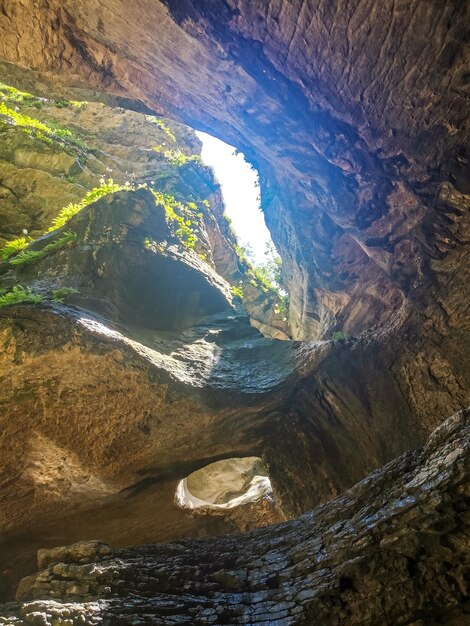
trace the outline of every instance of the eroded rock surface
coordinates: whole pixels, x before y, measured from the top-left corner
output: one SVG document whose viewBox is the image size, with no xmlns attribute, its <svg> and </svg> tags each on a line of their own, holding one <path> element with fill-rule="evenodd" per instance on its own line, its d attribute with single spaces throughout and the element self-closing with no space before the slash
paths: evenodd
<svg viewBox="0 0 470 626">
<path fill-rule="evenodd" d="M 292 624 L 319 623 L 327 625 L 396 626 L 413 623 L 466 623 L 468 550 L 469 444 L 469 411 L 451 417 L 433 433 L 425 447 L 406 454 L 377 471 L 334 500 L 295 521 L 245 535 L 124 550 L 104 549 L 98 544 L 82 544 L 40 553 L 40 565 L 46 568 L 20 585 L 21 603 L 2 607 L 3 623 L 23 625 L 41 623 L 47 626 L 64 619 L 89 624 Z"/>
<path fill-rule="evenodd" d="M 398 8 L 392 0 L 372 5 L 366 0 L 348 3 L 233 0 L 223 3 L 144 0 L 138 6 L 124 1 L 32 0 L 6 4 L 0 20 L 3 74 L 32 91 L 67 93 L 76 99 L 100 99 L 137 108 L 165 112 L 195 127 L 209 131 L 241 149 L 260 167 L 264 213 L 282 256 L 291 294 L 291 319 L 294 338 L 328 337 L 334 329 L 354 334 L 386 321 L 404 300 L 426 302 L 438 316 L 442 309 L 453 324 L 461 317 L 455 297 L 470 285 L 462 257 L 468 234 L 468 182 L 467 49 L 464 41 L 469 6 L 457 0 L 440 3 L 416 0 Z"/>
<path fill-rule="evenodd" d="M 231 302 L 222 279 L 195 258 L 175 253 L 158 239 L 143 247 L 155 214 L 148 211 L 148 191 L 116 197 L 116 223 L 107 199 L 75 219 L 77 240 L 34 267 L 6 271 L 4 279 L 47 291 L 53 279 L 79 280 L 80 295 L 67 306 L 25 306 L 3 310 L 0 317 L 2 381 L 2 509 L 4 523 L 1 572 L 8 588 L 30 570 L 34 550 L 96 537 L 117 547 L 232 531 L 214 520 L 208 526 L 174 511 L 173 499 L 177 482 L 206 463 L 235 456 L 261 456 L 266 463 L 278 501 L 289 518 L 327 503 L 300 520 L 243 537 L 112 552 L 97 563 L 51 564 L 38 589 L 59 599 L 4 608 L 9 623 L 79 619 L 107 623 L 172 623 L 308 623 L 313 618 L 334 624 L 403 624 L 436 619 L 456 623 L 464 618 L 463 527 L 468 504 L 463 498 L 463 413 L 441 428 L 424 450 L 408 454 L 334 501 L 329 501 L 388 460 L 420 444 L 445 418 L 469 403 L 468 358 L 468 159 L 467 82 L 464 31 L 468 7 L 463 2 L 351 3 L 230 0 L 226 3 L 93 0 L 24 0 L 0 5 L 0 51 L 5 77 L 31 92 L 105 101 L 145 112 L 163 112 L 240 147 L 260 169 L 265 217 L 281 252 L 290 289 L 293 337 L 300 339 L 330 338 L 335 329 L 348 335 L 333 342 L 282 343 L 261 337 Z M 126 302 L 126 290 L 139 290 L 119 249 L 126 249 L 148 288 L 151 272 L 164 277 L 164 270 L 194 276 L 201 309 L 164 319 L 151 315 L 159 294 L 148 289 L 149 304 Z M 226 237 L 220 228 L 210 247 L 228 273 L 240 271 L 223 253 Z M 189 306 L 188 281 L 173 281 L 170 297 Z M 65 605 L 61 599 L 71 590 L 77 604 Z M 51 238 L 33 244 L 38 251 Z"/>
<path fill-rule="evenodd" d="M 114 193 L 85 208 L 60 229 L 31 245 L 37 252 L 68 229 L 77 239 L 33 263 L 16 266 L 3 264 L 3 283 L 19 283 L 46 297 L 42 304 L 3 308 L 0 318 L 2 384 L 0 388 L 1 420 L 3 577 L 6 590 L 26 570 L 37 548 L 97 536 L 113 544 L 124 545 L 230 531 L 243 526 L 240 520 L 190 519 L 175 507 L 174 496 L 178 482 L 196 469 L 223 458 L 257 455 L 265 460 L 279 506 L 287 517 L 296 516 L 337 495 L 372 470 L 422 441 L 445 415 L 467 403 L 464 343 L 456 343 L 457 332 L 437 348 L 422 340 L 422 364 L 411 354 L 419 343 L 412 318 L 400 312 L 389 328 L 354 341 L 296 343 L 267 339 L 250 326 L 247 314 L 232 305 L 228 284 L 192 250 L 181 251 L 172 240 L 162 211 L 149 189 Z M 52 287 L 76 287 L 79 291 L 61 306 L 48 300 Z M 411 342 L 407 353 L 392 342 L 397 330 Z"/>
</svg>

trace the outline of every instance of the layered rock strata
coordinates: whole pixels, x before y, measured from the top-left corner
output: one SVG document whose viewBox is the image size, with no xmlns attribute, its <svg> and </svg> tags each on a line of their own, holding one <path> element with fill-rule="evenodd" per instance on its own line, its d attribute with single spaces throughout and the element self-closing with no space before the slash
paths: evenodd
<svg viewBox="0 0 470 626">
<path fill-rule="evenodd" d="M 4 77 L 29 91 L 111 103 L 145 112 L 162 112 L 216 135 L 244 151 L 260 171 L 264 213 L 282 257 L 292 300 L 290 315 L 294 338 L 313 341 L 281 344 L 261 337 L 229 300 L 225 284 L 197 260 L 167 246 L 144 247 L 151 197 L 136 191 L 126 210 L 122 196 L 115 200 L 122 223 L 114 223 L 106 199 L 76 220 L 77 241 L 37 266 L 4 275 L 47 293 L 52 276 L 80 280 L 81 300 L 64 307 L 46 303 L 2 310 L 0 320 L 2 343 L 2 495 L 5 518 L 2 575 L 10 588 L 29 569 L 35 548 L 96 537 L 118 546 L 228 530 L 177 517 L 172 503 L 177 482 L 206 463 L 235 456 L 261 456 L 268 468 L 277 500 L 287 516 L 296 516 L 325 501 L 326 505 L 296 522 L 235 539 L 217 539 L 101 555 L 120 578 L 98 591 L 109 598 L 68 606 L 42 603 L 5 608 L 6 621 L 81 619 L 148 623 L 274 623 L 404 623 L 465 621 L 462 528 L 468 511 L 460 475 L 465 445 L 459 433 L 464 413 L 443 427 L 422 452 L 409 453 L 335 501 L 327 502 L 388 460 L 417 445 L 449 415 L 469 404 L 468 356 L 468 139 L 467 5 L 461 2 L 351 3 L 229 0 L 223 3 L 104 0 L 25 0 L 0 4 L 0 53 Z M 118 249 L 125 249 L 141 268 L 165 275 L 163 267 L 198 278 L 194 295 L 201 309 L 165 320 L 151 316 L 151 309 L 129 306 L 120 276 L 133 277 Z M 62 574 L 83 571 L 61 565 L 39 582 L 66 591 Z M 189 294 L 174 281 L 171 301 L 190 302 Z M 113 267 L 99 256 L 102 245 L 113 254 Z M 84 585 L 75 599 L 90 598 Z M 315 341 L 331 337 L 341 331 L 338 342 Z M 89 233 L 84 224 L 107 227 Z M 53 237 L 33 245 L 39 252 Z M 159 296 L 149 291 L 152 308 Z"/>
<path fill-rule="evenodd" d="M 390 341 L 397 329 L 416 347 L 414 322 L 401 311 L 387 328 L 353 341 L 297 343 L 266 339 L 250 326 L 246 314 L 232 303 L 229 286 L 194 250 L 181 250 L 172 239 L 162 208 L 148 189 L 112 193 L 81 211 L 63 227 L 29 246 L 39 254 L 66 232 L 74 233 L 74 239 L 31 263 L 3 266 L 3 284 L 21 284 L 44 298 L 42 303 L 3 308 L 0 317 L 2 383 L 0 387 L 1 419 L 3 573 L 5 592 L 30 565 L 35 549 L 95 536 L 117 545 L 175 539 L 201 533 L 216 533 L 235 529 L 216 520 L 190 520 L 173 505 L 177 483 L 197 469 L 222 458 L 261 456 L 266 464 L 278 504 L 289 518 L 337 495 L 373 469 L 419 443 L 438 425 L 442 415 L 466 403 L 464 344 L 458 345 L 453 337 L 438 348 L 422 342 L 421 363 Z M 50 299 L 56 287 L 77 289 L 62 305 Z M 430 366 L 434 375 L 431 389 L 425 387 Z"/>
<path fill-rule="evenodd" d="M 468 578 L 469 416 L 468 410 L 451 417 L 433 433 L 425 447 L 406 454 L 377 471 L 335 499 L 292 522 L 234 538 L 229 537 L 117 551 L 97 542 L 39 552 L 40 573 L 23 581 L 19 589 L 20 603 L 2 607 L 3 623 L 11 625 L 75 623 L 94 624 L 283 624 L 321 623 L 325 625 L 398 626 L 402 624 L 463 624 L 468 618 Z"/>
</svg>

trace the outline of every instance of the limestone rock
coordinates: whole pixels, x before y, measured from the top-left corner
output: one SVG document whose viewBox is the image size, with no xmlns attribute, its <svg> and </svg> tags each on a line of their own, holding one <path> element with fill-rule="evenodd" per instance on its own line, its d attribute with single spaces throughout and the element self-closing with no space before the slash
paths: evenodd
<svg viewBox="0 0 470 626">
<path fill-rule="evenodd" d="M 330 337 L 334 330 L 355 334 L 384 323 L 404 301 L 412 301 L 440 316 L 441 301 L 449 318 L 460 317 L 458 301 L 448 292 L 468 294 L 468 265 L 461 260 L 469 222 L 464 208 L 468 194 L 468 132 L 465 31 L 469 5 L 456 1 L 437 3 L 415 0 L 398 11 L 391 0 L 371 6 L 366 0 L 357 0 L 345 6 L 325 0 L 315 4 L 234 0 L 224 4 L 145 0 L 138 5 L 122 2 L 117 10 L 114 1 L 32 0 L 7 5 L 0 21 L 2 69 L 8 79 L 34 93 L 70 95 L 73 99 L 97 99 L 141 110 L 161 111 L 222 138 L 243 151 L 260 171 L 264 213 L 283 260 L 291 297 L 291 323 L 294 339 Z"/>
<path fill-rule="evenodd" d="M 101 558 L 89 584 L 100 585 L 106 580 L 108 589 L 100 593 L 98 598 L 87 597 L 88 590 L 78 591 L 82 579 L 76 579 L 77 600 L 72 605 L 64 593 L 52 604 L 49 598 L 60 581 L 50 569 L 37 575 L 37 580 L 49 580 L 29 593 L 37 600 L 2 608 L 1 613 L 8 624 L 34 624 L 38 613 L 44 616 L 42 624 L 51 626 L 59 612 L 85 623 L 154 624 L 274 624 L 290 625 L 317 622 L 325 625 L 392 626 L 417 622 L 463 624 L 469 616 L 464 604 L 468 594 L 465 572 L 468 567 L 466 503 L 469 483 L 469 411 L 451 417 L 435 432 L 424 448 L 409 452 L 374 473 L 337 498 L 295 521 L 240 536 L 112 551 Z"/>
</svg>

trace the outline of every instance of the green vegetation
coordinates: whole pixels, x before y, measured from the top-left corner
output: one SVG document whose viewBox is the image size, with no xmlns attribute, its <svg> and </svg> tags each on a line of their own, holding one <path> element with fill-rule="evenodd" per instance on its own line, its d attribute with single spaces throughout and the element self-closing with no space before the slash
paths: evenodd
<svg viewBox="0 0 470 626">
<path fill-rule="evenodd" d="M 244 295 L 243 287 L 241 285 L 239 286 L 232 286 L 232 292 L 233 296 L 238 298 L 243 301 Z"/>
<path fill-rule="evenodd" d="M 7 106 L 4 102 L 0 102 L 0 125 L 11 125 L 22 128 L 25 133 L 48 144 L 52 144 L 54 140 L 62 142 L 85 150 L 89 150 L 86 144 L 71 131 L 69 129 L 63 128 L 54 122 L 50 121 L 46 123 L 19 112 Z"/>
<path fill-rule="evenodd" d="M 4 247 L 0 249 L 0 259 L 4 260 L 9 259 L 9 263 L 14 266 L 18 266 L 33 263 L 58 250 L 75 241 L 77 237 L 76 233 L 70 232 L 66 232 L 57 240 L 48 244 L 43 248 L 39 250 L 27 250 L 25 249 L 32 239 L 24 237 L 8 242 Z M 123 190 L 128 190 L 143 187 L 143 185 L 133 187 L 129 182 L 123 185 L 115 184 L 111 178 L 107 182 L 102 180 L 100 186 L 89 191 L 80 203 L 72 203 L 63 208 L 53 221 L 51 226 L 46 232 L 53 231 L 63 226 L 76 214 L 85 207 L 108 194 Z"/>
<path fill-rule="evenodd" d="M 0 259 L 5 260 L 16 254 L 16 256 L 8 262 L 12 265 L 20 265 L 32 263 L 71 242 L 76 240 L 76 233 L 67 232 L 60 239 L 47 245 L 43 249 L 36 251 L 28 250 L 24 250 L 28 244 L 33 240 L 29 237 L 23 237 L 7 242 L 4 247 L 0 249 Z M 107 182 L 102 180 L 100 186 L 89 191 L 80 203 L 72 203 L 63 208 L 53 221 L 51 226 L 46 232 L 53 231 L 65 225 L 68 221 L 72 217 L 88 205 L 104 196 L 117 191 L 126 190 L 133 188 L 129 183 L 124 185 L 115 184 L 110 178 Z"/>
<path fill-rule="evenodd" d="M 73 288 L 63 287 L 52 290 L 52 296 L 51 300 L 55 303 L 64 303 L 65 299 L 70 296 L 79 293 L 77 289 Z"/>
<path fill-rule="evenodd" d="M 168 163 L 176 167 L 181 167 L 189 163 L 193 162 L 200 166 L 204 166 L 202 159 L 199 155 L 185 155 L 180 149 L 174 150 L 170 149 L 166 150 L 161 146 L 157 146 L 152 149 L 157 153 L 161 154 Z"/>
<path fill-rule="evenodd" d="M 289 309 L 290 301 L 290 297 L 288 293 L 284 293 L 284 294 L 279 293 L 279 303 L 275 305 L 274 309 L 276 314 L 282 314 L 287 315 Z"/>
<path fill-rule="evenodd" d="M 1 99 L 5 102 L 13 102 L 17 104 L 23 103 L 37 108 L 41 108 L 44 102 L 48 101 L 44 98 L 39 98 L 28 93 L 19 90 L 13 87 L 0 83 L 0 95 Z"/>
<path fill-rule="evenodd" d="M 10 241 L 5 244 L 5 246 L 0 249 L 0 259 L 5 260 L 24 249 L 33 239 L 29 237 L 22 237 Z"/>
<path fill-rule="evenodd" d="M 100 187 L 97 187 L 88 192 L 82 200 L 78 203 L 71 203 L 62 209 L 53 221 L 51 226 L 47 232 L 50 232 L 61 227 L 65 224 L 75 215 L 85 207 L 108 194 L 123 190 L 128 190 L 132 188 L 130 184 L 121 185 L 114 183 L 112 179 L 108 179 L 107 182 L 102 179 Z"/>
<path fill-rule="evenodd" d="M 33 95 L 19 90 L 11 86 L 0 83 L 0 98 L 5 102 L 13 102 L 16 104 L 23 104 L 40 109 L 45 104 L 51 103 L 58 108 L 75 107 L 80 108 L 84 106 L 87 102 L 79 101 L 75 101 L 63 99 L 51 100 Z"/>
<path fill-rule="evenodd" d="M 342 331 L 338 331 L 333 333 L 332 338 L 333 341 L 342 341 L 348 339 L 349 337 L 347 334 Z"/>
<path fill-rule="evenodd" d="M 20 127 L 28 134 L 48 143 L 52 143 L 51 135 L 53 135 L 52 130 L 45 124 L 36 119 L 32 118 L 6 106 L 2 101 L 0 104 L 0 116 L 0 124 L 5 125 L 12 125 Z"/>
<path fill-rule="evenodd" d="M 44 257 L 61 249 L 68 245 L 70 243 L 75 242 L 77 237 L 76 233 L 68 232 L 55 241 L 48 244 L 43 248 L 39 250 L 23 250 L 15 257 L 8 262 L 12 265 L 17 266 L 33 263 Z"/>
<path fill-rule="evenodd" d="M 168 126 L 164 123 L 162 119 L 153 117 L 154 116 L 146 116 L 146 119 L 152 123 L 153 123 L 159 127 L 173 142 L 176 142 L 176 138 Z"/>
<path fill-rule="evenodd" d="M 52 103 L 56 108 L 68 108 L 72 107 L 77 108 L 82 108 L 88 103 L 85 101 L 78 101 L 68 100 L 61 98 L 63 99 L 53 100 Z"/>
<path fill-rule="evenodd" d="M 265 293 L 269 293 L 276 298 L 274 305 L 274 310 L 276 314 L 281 314 L 286 316 L 289 308 L 290 302 L 289 294 L 285 291 L 282 281 L 282 261 L 271 242 L 266 245 L 265 258 L 265 262 L 256 266 L 253 261 L 253 254 L 249 246 L 241 246 L 235 243 L 234 246 L 235 251 L 243 267 L 242 271 L 245 275 L 245 284 L 249 284 L 254 287 L 260 289 Z"/>
<path fill-rule="evenodd" d="M 43 301 L 44 297 L 39 294 L 33 294 L 29 288 L 25 288 L 20 285 L 15 285 L 10 292 L 0 295 L 0 307 L 12 306 L 21 304 L 38 303 Z"/>
<path fill-rule="evenodd" d="M 5 290 L 0 289 L 0 307 L 13 306 L 21 304 L 31 304 L 44 302 L 48 299 L 44 295 L 32 292 L 30 288 L 19 285 L 15 285 L 7 294 Z M 78 290 L 73 288 L 63 287 L 52 290 L 50 298 L 50 301 L 56 303 L 64 303 L 64 300 L 71 295 L 78 293 Z"/>
<path fill-rule="evenodd" d="M 47 125 L 54 136 L 60 139 L 69 144 L 71 144 L 83 150 L 89 150 L 87 144 L 78 137 L 69 129 L 60 127 L 55 121 L 47 120 Z"/>
<path fill-rule="evenodd" d="M 199 229 L 202 223 L 203 215 L 198 209 L 197 205 L 191 202 L 187 204 L 177 201 L 174 196 L 168 194 L 164 194 L 158 191 L 151 190 L 157 202 L 164 207 L 167 221 L 174 234 L 180 241 L 182 245 L 189 249 L 194 249 L 198 240 L 196 233 Z"/>
<path fill-rule="evenodd" d="M 253 254 L 251 250 L 248 246 L 241 246 L 238 244 L 234 244 L 235 251 L 240 260 L 246 267 L 246 274 L 249 282 L 254 286 L 259 286 L 265 291 L 273 291 L 279 293 L 282 288 L 282 278 L 281 276 L 282 262 L 281 258 L 277 254 L 272 244 L 267 244 L 265 253 L 266 261 L 261 264 L 255 265 L 253 261 Z"/>
</svg>

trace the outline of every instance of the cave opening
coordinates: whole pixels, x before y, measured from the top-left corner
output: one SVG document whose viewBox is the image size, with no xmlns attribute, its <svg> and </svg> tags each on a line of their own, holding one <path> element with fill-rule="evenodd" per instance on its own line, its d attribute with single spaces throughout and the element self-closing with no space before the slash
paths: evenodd
<svg viewBox="0 0 470 626">
<path fill-rule="evenodd" d="M 195 131 L 202 143 L 201 157 L 204 163 L 212 168 L 221 187 L 225 208 L 225 218 L 232 225 L 240 245 L 252 261 L 257 265 L 263 264 L 266 260 L 266 251 L 275 250 L 271 235 L 265 223 L 261 207 L 259 173 L 246 159 L 244 154 L 221 140 L 206 133 Z"/>
<path fill-rule="evenodd" d="M 286 519 L 276 500 L 266 466 L 261 458 L 253 456 L 251 457 L 235 457 L 213 462 L 193 472 L 178 483 L 175 494 L 175 502 L 176 506 L 194 517 L 207 516 L 224 517 L 237 525 L 239 530 L 248 530 Z"/>
</svg>

